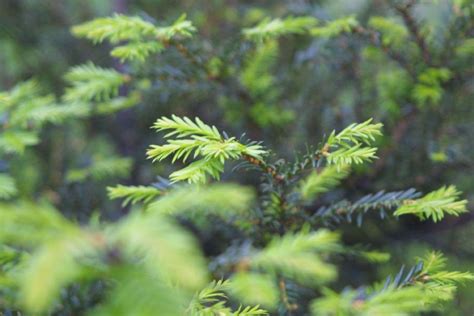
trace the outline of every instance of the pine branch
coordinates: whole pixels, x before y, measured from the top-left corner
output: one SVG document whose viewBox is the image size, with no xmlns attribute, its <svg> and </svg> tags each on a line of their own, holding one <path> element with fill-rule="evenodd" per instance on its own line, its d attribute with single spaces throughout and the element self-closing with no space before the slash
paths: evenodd
<svg viewBox="0 0 474 316">
<path fill-rule="evenodd" d="M 306 17 L 292 17 L 290 16 L 282 19 L 278 18 L 272 20 L 268 18 L 264 19 L 259 24 L 252 28 L 247 28 L 242 31 L 245 37 L 254 41 L 259 42 L 272 38 L 292 34 L 302 34 L 307 32 L 311 27 L 315 26 L 319 22 L 316 18 L 308 16 Z"/>
<path fill-rule="evenodd" d="M 187 181 L 190 183 L 206 183 L 208 176 L 218 179 L 223 171 L 226 160 L 234 160 L 247 157 L 261 161 L 262 157 L 266 152 L 261 145 L 254 143 L 243 144 L 237 141 L 234 137 L 224 139 L 216 127 L 207 125 L 198 118 L 193 121 L 186 117 L 180 118 L 173 115 L 171 119 L 164 117 L 157 120 L 153 126 L 158 132 L 172 130 L 164 136 L 167 140 L 167 143 L 163 145 L 152 145 L 147 152 L 148 158 L 154 161 L 159 161 L 172 156 L 172 162 L 179 160 L 185 162 L 192 154 L 194 158 L 200 158 L 181 170 L 173 172 L 170 176 L 172 182 Z M 176 139 L 170 139 L 173 135 Z"/>
<path fill-rule="evenodd" d="M 91 63 L 87 63 L 87 64 L 74 67 L 65 75 L 65 78 L 72 87 L 67 89 L 64 98 L 65 101 L 69 102 L 92 101 L 90 100 L 102 101 L 107 100 L 117 95 L 119 87 L 128 81 L 129 77 L 118 72 L 112 69 L 107 69 L 96 66 Z"/>
<path fill-rule="evenodd" d="M 358 26 L 358 22 L 353 15 L 347 17 L 341 18 L 336 20 L 330 21 L 323 26 L 315 27 L 310 30 L 310 35 L 317 37 L 325 37 L 329 38 L 337 36 L 343 33 L 347 33 L 351 32 L 354 28 Z"/>
<path fill-rule="evenodd" d="M 375 137 L 382 135 L 381 129 L 384 124 L 371 124 L 372 118 L 362 123 L 353 123 L 337 134 L 334 130 L 328 138 L 326 143 L 321 151 L 323 156 L 325 156 L 329 164 L 334 164 L 340 169 L 343 165 L 360 164 L 364 162 L 369 162 L 377 158 L 376 153 L 377 148 L 373 147 L 364 147 L 364 145 L 369 146 L 375 141 Z"/>
<path fill-rule="evenodd" d="M 314 171 L 308 176 L 300 182 L 299 187 L 299 193 L 301 194 L 302 198 L 307 200 L 315 198 L 318 194 L 326 192 L 335 187 L 340 183 L 340 181 L 348 176 L 350 172 L 350 168 L 346 166 L 339 168 L 332 166 L 328 166 L 320 172 Z"/>
<path fill-rule="evenodd" d="M 457 216 L 468 211 L 466 207 L 467 203 L 467 200 L 457 200 L 461 194 L 461 192 L 457 190 L 455 186 L 445 186 L 424 196 L 424 197 L 414 200 L 408 200 L 395 211 L 394 215 L 399 216 L 409 214 L 417 215 L 422 221 L 430 218 L 435 222 L 442 220 L 445 214 Z"/>
<path fill-rule="evenodd" d="M 381 128 L 384 126 L 380 123 L 375 124 L 371 124 L 372 120 L 373 119 L 369 119 L 362 123 L 354 123 L 349 125 L 345 129 L 338 133 L 334 131 L 331 133 L 326 143 L 329 146 L 342 145 L 346 145 L 350 143 L 358 144 L 365 143 L 366 145 L 370 145 L 375 141 L 375 137 L 382 136 Z"/>
<path fill-rule="evenodd" d="M 395 6 L 396 11 L 401 15 L 403 19 L 405 24 L 410 31 L 415 40 L 415 41 L 419 48 L 423 59 L 427 65 L 430 65 L 432 58 L 424 37 L 422 35 L 415 20 L 412 15 L 410 10 L 414 3 L 413 1 L 409 1 L 406 5 L 402 6 Z"/>
<path fill-rule="evenodd" d="M 339 223 L 343 221 L 353 222 L 354 218 L 359 226 L 362 224 L 363 218 L 369 211 L 378 211 L 381 218 L 383 219 L 388 216 L 387 212 L 400 206 L 406 201 L 409 201 L 422 195 L 414 189 L 409 189 L 405 191 L 388 192 L 380 191 L 375 194 L 369 194 L 352 203 L 344 200 L 333 205 L 321 207 L 317 211 L 312 217 L 313 220 L 321 220 L 328 223 L 332 222 Z"/>
<path fill-rule="evenodd" d="M 0 199 L 7 199 L 17 194 L 18 192 L 17 188 L 16 187 L 15 182 L 13 178 L 5 174 L 0 174 Z"/>
<path fill-rule="evenodd" d="M 86 38 L 96 43 L 100 43 L 106 40 L 115 45 L 121 43 L 121 45 L 114 48 L 111 52 L 111 56 L 119 58 L 121 62 L 128 61 L 133 61 L 144 62 L 148 56 L 163 51 L 170 40 L 174 39 L 191 37 L 197 30 L 190 21 L 186 20 L 186 14 L 181 15 L 171 26 L 159 27 L 138 17 L 133 17 L 117 14 L 112 17 L 100 18 L 72 27 L 72 33 L 78 37 Z"/>
<path fill-rule="evenodd" d="M 320 231 L 311 233 L 287 234 L 280 238 L 276 238 L 264 249 L 249 258 L 251 266 L 262 269 L 272 273 L 280 273 L 289 278 L 293 278 L 304 283 L 323 283 L 331 280 L 335 277 L 336 273 L 333 266 L 325 262 L 321 259 L 319 254 L 324 253 L 329 253 L 339 249 L 338 239 L 338 235 L 321 229 Z"/>
<path fill-rule="evenodd" d="M 320 316 L 327 316 L 335 314 L 368 315 L 408 315 L 435 310 L 445 301 L 452 299 L 457 285 L 465 282 L 474 280 L 474 276 L 470 273 L 451 271 L 434 272 L 426 268 L 428 262 L 444 270 L 444 259 L 440 253 L 432 253 L 427 256 L 426 262 L 420 261 L 406 273 L 403 266 L 393 279 L 389 275 L 384 284 L 376 285 L 373 289 L 361 288 L 354 290 L 347 289 L 340 294 L 325 289 L 322 298 L 315 300 L 312 304 L 313 315 Z"/>
<path fill-rule="evenodd" d="M 163 193 L 155 187 L 147 186 L 130 186 L 118 185 L 115 187 L 107 187 L 108 195 L 110 199 L 119 199 L 123 198 L 122 206 L 129 204 L 133 205 L 137 203 L 142 203 L 146 204 L 150 202 L 154 199 Z"/>
</svg>

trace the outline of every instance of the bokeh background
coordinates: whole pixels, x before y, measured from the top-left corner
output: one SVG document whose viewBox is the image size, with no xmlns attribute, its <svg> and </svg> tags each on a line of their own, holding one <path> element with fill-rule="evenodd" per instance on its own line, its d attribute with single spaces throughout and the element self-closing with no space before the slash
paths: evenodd
<svg viewBox="0 0 474 316">
<path fill-rule="evenodd" d="M 287 1 L 181 0 L 62 0 L 0 0 L 0 91 L 9 89 L 20 81 L 35 77 L 45 89 L 61 96 L 65 86 L 63 75 L 71 67 L 91 60 L 98 65 L 117 68 L 141 80 L 140 101 L 137 106 L 111 115 L 79 120 L 58 126 L 48 126 L 41 132 L 41 142 L 13 160 L 0 162 L 0 167 L 9 171 L 16 179 L 22 196 L 48 198 L 69 217 L 85 223 L 95 216 L 113 220 L 127 212 L 119 203 L 108 201 L 105 186 L 116 184 L 148 184 L 168 175 L 173 166 L 152 164 L 144 158 L 147 145 L 160 141 L 149 128 L 157 117 L 171 114 L 197 116 L 231 133 L 262 141 L 280 157 L 291 159 L 310 145 L 316 146 L 330 131 L 371 118 L 384 123 L 384 136 L 379 145 L 379 159 L 372 165 L 360 167 L 329 199 L 352 199 L 381 190 L 394 191 L 414 187 L 425 193 L 447 184 L 455 184 L 469 201 L 469 209 L 474 210 L 474 10 L 469 1 L 425 0 L 416 2 L 412 9 L 413 30 L 396 7 L 408 1 L 374 0 L 299 0 Z M 349 243 L 371 244 L 392 254 L 392 260 L 374 273 L 373 266 L 348 266 L 340 278 L 341 286 L 366 284 L 383 278 L 427 249 L 438 249 L 447 255 L 453 268 L 474 271 L 474 212 L 457 218 L 450 217 L 438 224 L 422 223 L 410 218 L 395 222 L 367 218 L 361 228 L 348 225 L 345 237 Z M 146 67 L 136 68 L 122 65 L 109 57 L 107 44 L 95 46 L 71 35 L 70 26 L 115 12 L 138 15 L 156 23 L 167 25 L 185 12 L 199 31 L 185 44 L 194 58 L 187 58 L 173 48 L 147 61 Z M 243 40 L 241 30 L 254 25 L 266 17 L 290 16 L 311 15 L 323 21 L 354 15 L 361 24 L 380 28 L 389 42 L 384 42 L 356 33 L 346 34 L 330 39 L 296 36 L 283 37 L 259 55 L 255 55 L 249 42 Z M 471 315 L 474 310 L 474 288 L 462 287 L 460 294 L 448 311 L 449 315 Z M 121 159 L 121 165 L 109 174 L 93 174 L 92 164 L 105 157 Z M 256 185 L 256 176 L 234 173 L 229 169 L 223 179 Z M 376 17 L 384 17 L 402 27 L 396 28 L 378 23 Z"/>
</svg>

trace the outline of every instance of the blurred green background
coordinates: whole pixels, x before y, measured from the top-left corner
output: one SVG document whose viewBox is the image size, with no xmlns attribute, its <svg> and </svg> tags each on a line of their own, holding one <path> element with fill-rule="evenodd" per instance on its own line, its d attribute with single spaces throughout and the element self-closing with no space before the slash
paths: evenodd
<svg viewBox="0 0 474 316">
<path fill-rule="evenodd" d="M 372 165 L 360 167 L 329 199 L 345 198 L 352 199 L 380 190 L 394 191 L 414 187 L 425 193 L 446 184 L 455 184 L 469 201 L 469 209 L 474 209 L 474 77 L 474 9 L 470 1 L 417 1 L 412 10 L 415 29 L 396 8 L 407 1 L 375 0 L 292 1 L 174 0 L 109 0 L 60 1 L 52 0 L 1 0 L 0 8 L 0 91 L 9 89 L 20 81 L 35 77 L 44 88 L 60 96 L 64 88 L 63 74 L 71 67 L 91 60 L 98 65 L 116 68 L 140 78 L 141 100 L 136 107 L 110 115 L 76 121 L 60 126 L 49 126 L 42 131 L 40 144 L 27 150 L 25 154 L 10 161 L 0 161 L 0 168 L 7 170 L 16 178 L 22 196 L 44 197 L 52 201 L 68 216 L 84 222 L 97 214 L 103 218 L 114 219 L 126 212 L 118 203 L 108 201 L 105 188 L 112 183 L 145 184 L 157 181 L 156 175 L 168 176 L 172 166 L 156 167 L 145 159 L 145 150 L 148 145 L 159 141 L 149 128 L 157 117 L 171 114 L 196 116 L 231 133 L 262 141 L 279 156 L 290 159 L 309 145 L 315 146 L 334 128 L 339 129 L 353 122 L 361 122 L 371 117 L 384 123 L 384 138 L 380 141 L 379 160 Z M 392 253 L 392 261 L 375 274 L 370 266 L 348 267 L 340 284 L 358 285 L 371 282 L 392 273 L 409 258 L 417 257 L 421 249 L 437 248 L 447 255 L 455 268 L 474 271 L 474 213 L 457 218 L 448 218 L 438 224 L 424 223 L 409 219 L 398 222 L 365 221 L 362 229 L 346 227 L 348 243 L 368 243 Z M 70 32 L 70 26 L 115 12 L 136 15 L 165 26 L 185 12 L 199 31 L 186 45 L 194 59 L 186 58 L 175 49 L 149 59 L 145 67 L 124 66 L 109 57 L 107 44 L 94 46 L 84 40 L 75 39 Z M 374 28 L 384 35 L 383 40 L 354 33 L 327 39 L 295 35 L 282 38 L 257 52 L 242 38 L 241 29 L 254 25 L 266 17 L 290 16 L 311 15 L 323 21 L 354 15 L 360 23 Z M 470 315 L 474 309 L 474 289 L 464 288 L 448 315 Z M 110 174 L 95 176 L 91 169 L 92 162 L 110 156 L 129 158 Z M 256 184 L 255 177 L 231 172 L 225 174 L 225 180 Z"/>
</svg>

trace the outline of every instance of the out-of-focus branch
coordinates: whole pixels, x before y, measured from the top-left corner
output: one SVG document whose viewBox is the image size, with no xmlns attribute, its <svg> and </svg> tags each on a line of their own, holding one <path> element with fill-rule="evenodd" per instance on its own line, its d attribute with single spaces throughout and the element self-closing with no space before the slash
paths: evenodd
<svg viewBox="0 0 474 316">
<path fill-rule="evenodd" d="M 395 6 L 395 10 L 401 15 L 405 24 L 412 35 L 415 41 L 421 52 L 423 60 L 427 65 L 431 64 L 432 57 L 424 37 L 423 37 L 415 20 L 410 9 L 415 5 L 416 1 L 415 0 L 411 0 L 401 6 Z"/>
</svg>

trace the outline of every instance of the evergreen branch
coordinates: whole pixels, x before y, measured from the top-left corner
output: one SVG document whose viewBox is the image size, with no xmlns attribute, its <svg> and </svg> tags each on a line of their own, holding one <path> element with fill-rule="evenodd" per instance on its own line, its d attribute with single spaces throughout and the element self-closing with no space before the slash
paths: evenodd
<svg viewBox="0 0 474 316">
<path fill-rule="evenodd" d="M 117 14 L 112 17 L 100 18 L 72 27 L 72 31 L 74 35 L 92 40 L 95 43 L 100 43 L 107 39 L 112 44 L 122 44 L 111 51 L 111 56 L 119 58 L 121 62 L 128 61 L 135 61 L 144 62 L 147 57 L 152 54 L 161 52 L 169 42 L 171 40 L 179 37 L 183 38 L 190 37 L 196 32 L 196 29 L 189 20 L 186 20 L 186 14 L 181 15 L 171 26 L 158 27 L 138 17 L 133 17 Z"/>
<path fill-rule="evenodd" d="M 212 281 L 207 287 L 196 293 L 188 307 L 187 312 L 192 316 L 206 316 L 211 315 L 234 316 L 268 315 L 268 313 L 257 306 L 248 306 L 246 307 L 240 306 L 238 310 L 234 311 L 225 305 L 227 298 L 224 292 L 229 291 L 231 284 L 229 280 Z"/>
<path fill-rule="evenodd" d="M 251 305 L 256 304 L 272 310 L 275 309 L 278 302 L 279 291 L 274 278 L 268 275 L 259 273 L 247 272 L 242 271 L 234 274 L 229 285 L 229 292 L 242 303 Z"/>
<path fill-rule="evenodd" d="M 254 192 L 249 188 L 241 186 L 229 184 L 222 184 L 218 185 L 209 185 L 205 187 L 197 186 L 189 186 L 179 187 L 170 191 L 159 199 L 148 206 L 147 209 L 150 213 L 156 212 L 162 214 L 172 214 L 190 216 L 213 214 L 228 218 L 237 215 L 244 215 L 250 213 L 252 203 L 254 199 Z"/>
<path fill-rule="evenodd" d="M 163 145 L 153 145 L 148 149 L 147 154 L 148 158 L 154 161 L 160 161 L 168 157 L 172 156 L 172 163 L 179 159 L 185 162 L 192 153 L 194 158 L 200 158 L 181 170 L 173 172 L 170 176 L 172 182 L 187 181 L 190 183 L 206 183 L 208 176 L 218 180 L 224 169 L 224 165 L 227 160 L 234 160 L 249 156 L 254 159 L 261 160 L 261 156 L 266 153 L 262 146 L 256 143 L 241 144 L 234 137 L 224 139 L 215 126 L 210 126 L 204 123 L 198 118 L 193 121 L 186 117 L 182 118 L 173 115 L 171 119 L 164 117 L 157 120 L 153 126 L 158 132 L 163 131 L 170 131 L 163 137 L 168 138 L 173 136 L 177 139 L 167 139 L 167 143 Z"/>
<path fill-rule="evenodd" d="M 302 17 L 294 17 L 290 16 L 282 19 L 278 18 L 272 20 L 268 18 L 262 20 L 259 24 L 254 27 L 244 29 L 243 33 L 246 38 L 259 42 L 268 39 L 291 34 L 302 34 L 308 31 L 310 28 L 315 26 L 319 21 L 315 18 L 310 16 Z"/>
<path fill-rule="evenodd" d="M 334 222 L 338 223 L 342 221 L 352 222 L 355 215 L 356 221 L 359 226 L 362 224 L 363 216 L 371 210 L 378 211 L 382 219 L 387 217 L 387 211 L 394 209 L 402 205 L 405 201 L 409 201 L 422 195 L 414 189 L 407 189 L 409 190 L 390 192 L 380 191 L 375 194 L 369 194 L 354 202 L 342 201 L 333 205 L 319 208 L 312 218 L 322 220 L 326 222 Z"/>
<path fill-rule="evenodd" d="M 142 262 L 149 276 L 161 278 L 165 283 L 170 282 L 182 288 L 193 292 L 203 287 L 207 282 L 206 264 L 204 259 L 194 237 L 187 231 L 181 228 L 169 218 L 157 212 L 147 212 L 144 214 L 135 211 L 132 215 L 114 227 L 113 238 L 121 245 L 121 249 L 127 257 L 134 260 L 138 257 Z M 193 262 L 192 266 L 188 262 Z"/>
<path fill-rule="evenodd" d="M 313 315 L 320 316 L 327 316 L 336 314 L 353 315 L 407 315 L 415 313 L 437 310 L 439 304 L 447 300 L 451 299 L 456 289 L 456 285 L 464 282 L 474 280 L 474 275 L 465 272 L 449 271 L 442 271 L 434 273 L 426 268 L 427 264 L 438 269 L 443 269 L 445 260 L 440 253 L 432 253 L 427 256 L 427 262 L 420 261 L 406 273 L 403 266 L 393 280 L 390 275 L 383 285 L 377 285 L 373 289 L 361 288 L 357 290 L 346 290 L 340 294 L 325 289 L 322 298 L 315 300 L 312 304 Z"/>
<path fill-rule="evenodd" d="M 140 40 L 144 37 L 156 35 L 156 27 L 151 23 L 145 21 L 138 17 L 132 17 L 119 14 L 114 14 L 112 17 L 98 18 L 73 27 L 71 32 L 76 36 L 86 38 L 96 43 L 100 43 L 107 39 L 111 44 L 116 44 L 122 41 L 136 40 Z"/>
<path fill-rule="evenodd" d="M 463 213 L 467 212 L 467 200 L 457 200 L 461 194 L 461 192 L 457 190 L 455 186 L 445 186 L 424 196 L 424 197 L 414 200 L 407 201 L 396 210 L 394 214 L 395 216 L 399 216 L 407 214 L 413 214 L 418 216 L 421 220 L 425 220 L 431 218 L 435 223 L 443 218 L 445 214 L 457 216 Z"/>
<path fill-rule="evenodd" d="M 93 248 L 88 239 L 83 236 L 68 236 L 62 235 L 61 238 L 47 244 L 39 249 L 28 262 L 22 271 L 20 287 L 20 292 L 24 308 L 33 313 L 41 313 L 47 310 L 57 298 L 62 288 L 68 285 L 78 278 L 84 271 L 76 260 L 77 257 L 89 255 L 93 252 Z M 54 279 L 50 277 L 54 275 Z"/>
<path fill-rule="evenodd" d="M 265 248 L 251 257 L 249 260 L 251 265 L 272 273 L 280 273 L 290 278 L 294 278 L 300 282 L 307 283 L 323 283 L 332 280 L 336 275 L 336 271 L 333 266 L 321 260 L 319 253 L 327 253 L 339 250 L 338 236 L 325 230 L 322 230 L 317 232 L 309 233 L 287 234 L 280 238 L 276 238 Z"/>
<path fill-rule="evenodd" d="M 347 33 L 351 32 L 354 28 L 358 26 L 358 22 L 353 15 L 346 17 L 331 21 L 327 23 L 323 26 L 317 27 L 310 29 L 310 35 L 317 37 L 327 37 L 329 38 L 337 36 L 343 33 Z"/>
<path fill-rule="evenodd" d="M 187 166 L 170 174 L 170 178 L 172 183 L 182 181 L 186 181 L 191 184 L 203 184 L 207 182 L 208 175 L 215 179 L 219 180 L 221 174 L 224 170 L 224 165 L 221 160 L 215 159 L 202 159 L 193 162 Z"/>
<path fill-rule="evenodd" d="M 405 26 L 400 24 L 392 19 L 387 18 L 379 16 L 375 16 L 369 19 L 368 25 L 375 30 L 381 34 L 382 41 L 382 45 L 387 47 L 392 46 L 399 48 L 403 46 L 408 36 L 408 32 Z"/>
<path fill-rule="evenodd" d="M 159 42 L 129 42 L 129 43 L 114 48 L 111 52 L 111 56 L 118 58 L 122 63 L 128 61 L 132 61 L 136 60 L 140 62 L 144 62 L 149 55 L 153 54 L 158 53 L 164 50 L 164 45 Z"/>
<path fill-rule="evenodd" d="M 58 124 L 63 122 L 68 119 L 73 118 L 78 118 L 87 117 L 90 113 L 90 109 L 82 104 L 69 104 L 67 105 L 49 105 L 33 109 L 33 110 L 29 112 L 28 117 L 30 121 L 40 125 L 44 123 L 49 123 Z"/>
<path fill-rule="evenodd" d="M 165 27 L 158 27 L 156 30 L 156 37 L 160 39 L 166 40 L 168 41 L 175 37 L 179 36 L 184 37 L 190 37 L 196 32 L 196 28 L 193 26 L 192 22 L 186 19 L 186 14 L 182 14 L 172 25 Z"/>
<path fill-rule="evenodd" d="M 154 199 L 163 193 L 155 187 L 147 186 L 130 186 L 118 185 L 115 187 L 107 187 L 108 195 L 110 199 L 116 199 L 123 198 L 122 206 L 126 206 L 127 204 L 131 204 L 142 203 L 146 204 L 150 202 Z"/>
<path fill-rule="evenodd" d="M 334 131 L 331 133 L 326 143 L 328 147 L 329 146 L 342 145 L 346 145 L 350 143 L 357 144 L 364 143 L 367 145 L 371 145 L 375 140 L 375 136 L 383 136 L 381 131 L 383 124 L 379 123 L 375 124 L 371 124 L 372 118 L 362 123 L 354 123 L 349 125 L 345 129 L 338 133 Z"/>
<path fill-rule="evenodd" d="M 35 145 L 39 142 L 39 138 L 36 132 L 11 130 L 8 130 L 0 134 L 0 152 L 9 153 L 23 153 L 26 147 Z"/>
<path fill-rule="evenodd" d="M 77 227 L 67 220 L 50 205 L 43 203 L 36 203 L 23 201 L 18 203 L 0 204 L 0 242 L 6 244 L 19 245 L 25 247 L 35 246 L 51 240 L 76 233 Z"/>
<path fill-rule="evenodd" d="M 126 109 L 130 108 L 136 105 L 140 102 L 141 98 L 139 93 L 132 92 L 126 97 L 120 97 L 114 98 L 108 101 L 100 103 L 96 105 L 95 110 L 98 114 L 103 114 L 105 115 L 110 114 Z"/>
<path fill-rule="evenodd" d="M 17 188 L 16 187 L 14 179 L 8 175 L 4 174 L 0 174 L 0 199 L 7 199 L 17 194 L 18 192 Z"/>
<path fill-rule="evenodd" d="M 412 35 L 421 52 L 422 57 L 424 61 L 427 65 L 430 65 L 432 57 L 425 39 L 422 35 L 416 22 L 412 15 L 410 10 L 414 2 L 409 1 L 406 5 L 402 6 L 395 6 L 396 11 L 401 15 L 405 24 Z"/>
<path fill-rule="evenodd" d="M 343 165 L 360 164 L 364 162 L 369 162 L 377 158 L 376 153 L 377 148 L 373 147 L 364 147 L 364 145 L 370 146 L 375 140 L 375 136 L 382 136 L 381 129 L 384 124 L 371 124 L 372 118 L 362 123 L 353 123 L 337 134 L 334 130 L 328 138 L 327 141 L 322 150 L 322 155 L 326 157 L 328 164 L 334 164 L 340 169 Z"/>
<path fill-rule="evenodd" d="M 106 100 L 117 95 L 119 87 L 128 81 L 129 77 L 118 72 L 112 69 L 107 69 L 96 66 L 91 63 L 87 63 L 87 64 L 74 67 L 65 75 L 65 78 L 72 87 L 68 88 L 64 96 L 64 100 L 68 102 L 75 102 L 95 100 L 97 101 Z"/>
<path fill-rule="evenodd" d="M 365 162 L 370 162 L 378 158 L 375 154 L 376 154 L 377 148 L 369 147 L 361 147 L 361 144 L 358 144 L 350 148 L 340 148 L 335 151 L 333 151 L 326 155 L 327 162 L 331 165 L 336 165 L 339 170 L 345 166 L 353 164 L 361 164 Z"/>
<path fill-rule="evenodd" d="M 219 132 L 215 126 L 210 126 L 202 122 L 199 118 L 195 118 L 195 123 L 187 117 L 180 118 L 172 114 L 172 118 L 163 117 L 159 119 L 154 123 L 153 128 L 158 132 L 169 130 L 173 131 L 165 135 L 166 138 L 176 135 L 177 138 L 183 138 L 192 135 L 204 136 L 208 139 L 215 140 L 222 140 L 222 137 Z"/>
<path fill-rule="evenodd" d="M 320 172 L 314 171 L 308 176 L 300 182 L 298 190 L 302 197 L 302 198 L 307 200 L 314 199 L 318 194 L 326 192 L 335 187 L 340 183 L 340 181 L 348 176 L 350 172 L 350 168 L 347 166 L 340 167 L 328 166 Z"/>
<path fill-rule="evenodd" d="M 67 171 L 66 177 L 67 181 L 72 182 L 81 182 L 89 178 L 99 181 L 109 178 L 114 177 L 124 177 L 128 175 L 132 166 L 132 161 L 130 158 L 112 157 L 106 158 L 95 158 L 92 163 L 84 168 L 71 169 Z"/>
</svg>

